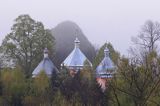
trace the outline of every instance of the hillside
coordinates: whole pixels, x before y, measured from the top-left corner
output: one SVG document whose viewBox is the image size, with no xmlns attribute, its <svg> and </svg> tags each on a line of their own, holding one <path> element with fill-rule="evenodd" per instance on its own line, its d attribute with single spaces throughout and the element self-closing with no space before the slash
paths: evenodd
<svg viewBox="0 0 160 106">
<path fill-rule="evenodd" d="M 56 41 L 56 54 L 54 60 L 55 65 L 56 65 L 58 68 L 61 63 L 69 54 L 73 49 L 74 47 L 74 41 L 77 36 L 80 41 L 80 48 L 82 51 L 91 62 L 92 62 L 94 57 L 95 57 L 95 50 L 93 46 L 86 37 L 83 33 L 81 29 L 80 29 L 78 25 L 73 22 L 69 21 L 64 21 L 66 22 L 63 22 L 57 25 L 56 27 L 51 30 L 54 37 L 55 37 Z"/>
</svg>

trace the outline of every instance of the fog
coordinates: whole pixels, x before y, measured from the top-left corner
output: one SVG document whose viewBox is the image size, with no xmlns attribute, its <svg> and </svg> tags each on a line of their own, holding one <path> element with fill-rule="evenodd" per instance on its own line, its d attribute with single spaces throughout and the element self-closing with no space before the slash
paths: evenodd
<svg viewBox="0 0 160 106">
<path fill-rule="evenodd" d="M 34 19 L 43 23 L 45 27 L 50 29 L 55 27 L 59 23 L 66 20 L 69 20 L 77 23 L 87 37 L 92 43 L 100 46 L 106 42 L 111 42 L 116 50 L 123 54 L 127 55 L 127 49 L 132 45 L 131 38 L 132 36 L 136 36 L 140 30 L 141 26 L 143 25 L 146 20 L 160 21 L 160 16 L 159 12 L 160 8 L 160 0 L 2 0 L 0 4 L 0 44 L 4 38 L 10 31 L 10 29 L 14 22 L 14 19 L 18 17 L 18 15 L 24 14 L 28 14 Z"/>
</svg>

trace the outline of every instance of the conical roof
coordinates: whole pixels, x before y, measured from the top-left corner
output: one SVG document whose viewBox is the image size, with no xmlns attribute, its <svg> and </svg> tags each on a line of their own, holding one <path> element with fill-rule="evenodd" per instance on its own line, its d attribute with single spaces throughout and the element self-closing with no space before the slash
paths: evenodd
<svg viewBox="0 0 160 106">
<path fill-rule="evenodd" d="M 82 67 L 83 67 L 85 62 L 87 61 L 91 67 L 92 65 L 92 64 L 82 52 L 79 48 L 80 42 L 77 37 L 74 42 L 75 44 L 75 48 L 73 50 L 68 56 L 62 63 L 62 65 L 66 66 L 67 67 L 75 69 L 77 67 L 81 68 Z"/>
<path fill-rule="evenodd" d="M 57 68 L 54 66 L 53 62 L 49 59 L 48 54 L 48 50 L 49 49 L 45 48 L 44 53 L 44 58 L 43 59 L 34 70 L 32 73 L 32 77 L 36 77 L 41 71 L 43 71 L 47 74 L 46 75 L 50 77 L 51 76 L 53 72 L 57 72 Z"/>
<path fill-rule="evenodd" d="M 106 47 L 104 51 L 104 55 L 105 55 L 103 59 L 99 65 L 97 66 L 96 71 L 97 77 L 105 78 L 109 78 L 113 76 L 112 75 L 115 69 L 114 63 L 112 61 L 109 56 L 109 49 Z"/>
</svg>

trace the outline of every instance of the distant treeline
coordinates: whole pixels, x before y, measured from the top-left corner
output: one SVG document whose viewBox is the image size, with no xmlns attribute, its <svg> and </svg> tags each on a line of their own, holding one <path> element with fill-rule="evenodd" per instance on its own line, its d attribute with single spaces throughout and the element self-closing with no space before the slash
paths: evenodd
<svg viewBox="0 0 160 106">
<path fill-rule="evenodd" d="M 95 52 L 94 47 L 88 41 L 85 37 L 81 35 L 82 31 L 80 29 L 76 32 L 74 29 L 70 31 L 72 36 L 68 37 L 64 35 L 67 34 L 67 27 L 61 28 L 57 28 L 62 25 L 58 25 L 56 29 L 51 30 L 45 29 L 42 23 L 34 20 L 28 15 L 19 15 L 15 20 L 10 32 L 4 39 L 0 48 L 0 105 L 3 106 L 160 106 L 160 58 L 159 54 L 160 28 L 160 24 L 157 22 L 147 21 L 142 27 L 137 37 L 132 37 L 133 45 L 129 50 L 129 56 L 121 56 L 120 53 L 115 50 L 111 43 L 106 43 Z M 74 77 L 71 77 L 67 68 L 59 69 L 59 73 L 52 73 L 51 79 L 50 77 L 49 79 L 43 70 L 36 78 L 32 78 L 32 72 L 34 69 L 43 58 L 43 50 L 46 46 L 49 50 L 49 55 L 52 60 L 59 66 L 62 60 L 66 57 L 73 48 L 74 42 L 75 37 L 73 37 L 75 32 L 78 33 L 79 40 L 81 41 L 81 48 L 85 55 L 93 62 L 93 67 L 89 67 L 85 68 L 77 73 Z M 110 51 L 110 56 L 115 64 L 116 66 L 116 72 L 115 76 L 106 82 L 107 88 L 105 92 L 101 91 L 100 85 L 97 84 L 96 79 L 95 70 L 98 65 L 104 56 L 104 48 L 107 46 Z"/>
</svg>

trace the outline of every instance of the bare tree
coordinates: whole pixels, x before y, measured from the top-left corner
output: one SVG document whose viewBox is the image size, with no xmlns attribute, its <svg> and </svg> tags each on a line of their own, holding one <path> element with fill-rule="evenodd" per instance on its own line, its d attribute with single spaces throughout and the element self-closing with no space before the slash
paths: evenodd
<svg viewBox="0 0 160 106">
<path fill-rule="evenodd" d="M 136 59 L 131 60 L 127 59 L 122 59 L 120 64 L 118 66 L 118 72 L 116 77 L 112 79 L 111 83 L 110 83 L 112 98 L 110 98 L 114 100 L 111 102 L 115 104 L 118 106 L 130 105 L 141 106 L 150 106 L 150 105 L 154 106 L 154 105 L 158 106 L 160 105 L 159 98 L 160 100 L 158 91 L 160 90 L 160 77 L 159 75 L 155 77 L 154 75 L 153 77 L 152 71 L 153 67 L 151 63 L 152 63 L 152 60 L 149 60 L 145 63 L 147 64 L 141 64 L 137 63 Z M 149 56 L 148 59 L 150 58 Z M 158 63 L 157 65 L 159 65 Z M 129 62 L 130 61 L 132 62 Z"/>
<path fill-rule="evenodd" d="M 147 22 L 143 25 L 141 30 L 138 36 L 132 39 L 135 45 L 132 46 L 130 50 L 130 54 L 129 58 L 122 58 L 117 66 L 118 68 L 117 73 L 117 77 L 113 78 L 110 84 L 112 96 L 113 96 L 112 101 L 112 103 L 116 104 L 118 106 L 122 106 L 126 105 L 126 106 L 130 105 L 141 106 L 159 106 L 160 104 L 159 100 L 160 98 L 158 91 L 160 90 L 160 79 L 159 68 L 160 64 L 157 49 L 157 45 L 160 40 L 160 25 L 158 22 L 146 21 Z M 136 46 L 136 48 L 133 47 Z"/>
<path fill-rule="evenodd" d="M 150 52 L 154 50 L 154 48 L 155 50 L 157 45 L 156 44 L 160 39 L 160 23 L 151 21 L 152 20 L 148 20 L 148 22 L 147 20 L 143 26 L 142 25 L 141 31 L 140 31 L 138 36 L 137 37 L 133 37 L 132 41 L 136 44 L 139 45 L 143 48 L 144 48 Z"/>
</svg>

